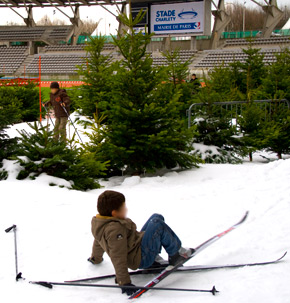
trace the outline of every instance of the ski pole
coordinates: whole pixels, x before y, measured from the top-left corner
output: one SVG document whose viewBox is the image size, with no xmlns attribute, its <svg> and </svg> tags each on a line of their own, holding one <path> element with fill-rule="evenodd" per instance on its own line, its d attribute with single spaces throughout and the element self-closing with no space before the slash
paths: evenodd
<svg viewBox="0 0 290 303">
<path fill-rule="evenodd" d="M 268 265 L 275 264 L 279 262 L 284 259 L 284 258 L 287 254 L 287 250 L 282 256 L 274 260 L 261 262 L 249 263 L 228 264 L 222 265 L 201 265 L 185 266 L 178 268 L 176 272 L 183 272 L 181 273 L 187 272 L 204 271 L 224 269 L 233 269 L 246 267 L 263 266 Z M 130 276 L 160 273 L 165 268 L 163 267 L 158 267 L 154 268 L 141 269 L 134 271 L 130 271 L 129 274 Z M 105 279 L 114 278 L 117 276 L 115 274 L 111 274 L 109 275 L 97 276 L 93 277 L 74 280 L 70 280 L 64 281 L 70 283 L 80 282 L 97 281 Z"/>
<path fill-rule="evenodd" d="M 129 275 L 132 276 L 146 274 L 157 274 L 164 270 L 164 267 L 155 267 L 157 268 L 147 269 L 140 269 L 136 271 L 129 272 Z M 115 274 L 112 274 L 108 275 L 98 276 L 87 278 L 74 280 L 70 280 L 64 281 L 68 283 L 78 282 L 95 281 L 112 278 L 115 278 L 116 276 Z"/>
<path fill-rule="evenodd" d="M 81 142 L 83 143 L 83 142 L 77 130 L 77 129 L 71 119 L 65 107 L 65 105 L 64 107 L 61 103 L 61 105 L 65 112 L 67 116 L 74 128 Z"/>
<path fill-rule="evenodd" d="M 200 292 L 211 293 L 214 295 L 220 291 L 216 291 L 215 285 L 211 290 L 197 289 L 192 289 L 172 288 L 152 287 L 132 286 L 122 286 L 118 285 L 100 284 L 87 284 L 67 283 L 54 282 L 40 281 L 31 281 L 28 283 L 40 285 L 51 289 L 52 289 L 54 285 L 65 286 L 89 287 L 102 288 L 115 288 L 120 289 L 124 288 L 136 290 L 144 289 L 145 290 L 150 290 L 171 291 L 192 292 Z"/>
<path fill-rule="evenodd" d="M 51 122 L 53 126 L 55 126 L 51 117 L 46 108 L 47 107 L 43 105 L 45 104 L 42 104 L 45 110 L 47 115 L 48 115 Z"/>
<path fill-rule="evenodd" d="M 16 225 L 12 225 L 12 226 L 6 229 L 5 232 L 8 233 L 12 230 L 13 230 L 14 234 L 14 240 L 15 256 L 15 260 L 16 276 L 16 281 L 19 281 L 17 280 L 22 279 L 22 275 L 21 271 L 19 274 L 18 269 L 18 262 L 17 245 L 16 230 L 17 226 Z"/>
</svg>

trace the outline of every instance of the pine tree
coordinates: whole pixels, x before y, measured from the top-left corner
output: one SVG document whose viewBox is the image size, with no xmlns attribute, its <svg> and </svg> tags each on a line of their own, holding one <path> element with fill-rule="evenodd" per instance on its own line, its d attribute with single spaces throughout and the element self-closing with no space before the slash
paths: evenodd
<svg viewBox="0 0 290 303">
<path fill-rule="evenodd" d="M 230 64 L 230 67 L 232 71 L 232 78 L 234 82 L 236 87 L 238 87 L 240 91 L 248 96 L 247 100 L 251 99 L 249 96 L 251 95 L 252 91 L 256 89 L 262 84 L 262 80 L 266 74 L 266 70 L 265 65 L 263 61 L 264 55 L 260 53 L 260 49 L 253 48 L 251 43 L 248 48 L 242 50 L 245 55 L 246 53 L 246 59 L 244 63 L 238 60 Z"/>
<path fill-rule="evenodd" d="M 0 99 L 8 98 L 8 97 L 12 100 L 17 100 L 16 104 L 21 114 L 19 119 L 25 122 L 37 120 L 39 113 L 39 94 L 35 87 L 36 86 L 32 83 L 29 84 L 24 86 L 0 86 Z"/>
<path fill-rule="evenodd" d="M 253 161 L 252 153 L 263 148 L 262 138 L 262 134 L 264 130 L 265 122 L 265 114 L 263 110 L 256 104 L 252 102 L 248 102 L 246 105 L 242 106 L 242 111 L 240 116 L 237 122 L 240 128 L 242 135 L 240 139 L 242 144 L 242 148 L 249 156 L 250 161 Z"/>
<path fill-rule="evenodd" d="M 266 75 L 263 78 L 263 90 L 259 98 L 270 99 L 281 99 L 285 98 L 290 100 L 290 84 L 289 86 L 290 80 L 290 49 L 285 49 L 275 55 L 276 61 L 271 63 L 268 67 Z"/>
<path fill-rule="evenodd" d="M 193 57 L 185 61 L 181 60 L 180 51 L 179 49 L 174 49 L 176 50 L 162 52 L 163 57 L 167 58 L 166 59 L 166 70 L 168 74 L 168 77 L 175 87 L 179 84 L 183 83 L 188 77 L 189 69 L 189 65 L 191 64 Z"/>
<path fill-rule="evenodd" d="M 192 62 L 194 56 L 184 61 L 181 57 L 179 48 L 172 51 L 166 51 L 161 54 L 166 58 L 164 69 L 168 76 L 167 82 L 174 86 L 174 88 L 179 90 L 181 95 L 179 101 L 181 103 L 181 107 L 180 116 L 182 119 L 186 119 L 186 111 L 192 103 L 192 96 L 199 91 L 199 86 L 195 83 L 191 83 L 186 81 L 189 75 L 189 67 Z"/>
<path fill-rule="evenodd" d="M 16 98 L 21 102 L 21 106 L 22 120 L 24 122 L 31 122 L 37 120 L 39 116 L 39 92 L 34 83 L 30 83 L 24 86 L 17 86 L 13 87 L 14 93 Z"/>
<path fill-rule="evenodd" d="M 223 64 L 225 63 L 223 63 L 219 66 L 217 66 L 213 68 L 213 69 L 209 71 L 209 79 L 211 79 L 206 81 L 211 83 L 210 84 L 213 90 L 217 93 L 222 96 L 223 101 L 238 101 L 245 100 L 245 96 L 239 89 L 236 85 L 235 81 L 235 77 L 233 77 L 233 68 L 228 67 Z"/>
<path fill-rule="evenodd" d="M 179 116 L 181 105 L 179 101 L 181 92 L 168 81 L 168 77 L 163 68 L 153 67 L 152 60 L 146 52 L 146 48 L 150 41 L 152 36 L 147 33 L 136 33 L 133 27 L 142 19 L 143 14 L 141 11 L 133 21 L 132 14 L 128 17 L 124 15 L 119 16 L 120 21 L 129 28 L 129 33 L 125 32 L 114 38 L 114 42 L 124 59 L 120 61 L 116 73 L 112 78 L 110 100 L 99 102 L 99 109 L 104 111 L 106 118 L 104 129 L 104 140 L 101 147 L 102 153 L 110 163 L 112 171 L 119 171 L 125 167 L 132 173 L 141 173 L 147 170 L 154 170 L 165 167 L 171 168 L 178 165 L 182 167 L 191 167 L 199 161 L 190 153 L 193 131 L 187 129 L 184 122 Z"/>
<path fill-rule="evenodd" d="M 33 124 L 28 123 L 35 133 L 29 133 L 24 130 L 20 131 L 19 132 L 21 136 L 19 144 L 20 150 L 17 157 L 14 157 L 23 168 L 18 174 L 17 179 L 21 180 L 30 177 L 28 178 L 34 179 L 42 173 L 61 178 L 71 182 L 71 188 L 81 190 L 100 188 L 97 178 L 103 175 L 106 168 L 106 164 L 95 160 L 94 154 L 91 153 L 78 147 L 74 143 L 74 136 L 68 143 L 60 141 L 56 143 L 53 136 L 53 131 L 50 130 L 45 126 L 40 125 L 36 122 Z"/>
<path fill-rule="evenodd" d="M 16 152 L 17 148 L 17 138 L 11 139 L 9 138 L 6 132 L 6 130 L 8 127 L 21 120 L 21 109 L 20 111 L 21 104 L 19 100 L 15 96 L 11 96 L 6 88 L 7 87 L 0 87 L 0 169 L 1 169 L 3 159 L 9 158 L 12 154 Z M 6 178 L 8 174 L 4 171 L 0 170 L 0 180 Z"/>
<path fill-rule="evenodd" d="M 240 150 L 239 142 L 235 137 L 236 129 L 232 122 L 231 112 L 224 106 L 215 103 L 226 101 L 231 92 L 217 92 L 212 84 L 211 80 L 206 80 L 206 84 L 205 87 L 201 88 L 199 93 L 194 96 L 194 103 L 200 103 L 204 106 L 195 106 L 193 113 L 193 124 L 197 126 L 197 134 L 195 138 L 195 143 L 200 143 L 206 146 L 213 146 L 217 149 L 219 154 L 212 154 L 210 148 L 205 153 L 203 157 L 206 162 L 213 163 L 224 163 L 228 162 L 233 163 L 238 163 L 241 161 L 238 157 Z M 199 149 L 195 153 L 200 154 Z"/>
<path fill-rule="evenodd" d="M 113 76 L 114 68 L 114 64 L 112 64 L 112 59 L 110 54 L 104 54 L 103 51 L 104 45 L 106 41 L 106 37 L 100 35 L 96 37 L 91 37 L 85 48 L 87 55 L 84 63 L 79 68 L 79 74 L 84 78 L 85 85 L 81 86 L 79 90 L 79 95 L 83 98 L 75 98 L 75 107 L 80 108 L 83 115 L 93 118 L 94 113 L 96 112 L 97 104 L 103 101 L 109 101 L 111 88 L 112 83 L 111 78 Z"/>
<path fill-rule="evenodd" d="M 268 121 L 265 122 L 265 126 L 262 130 L 262 143 L 265 149 L 277 153 L 278 159 L 282 159 L 282 154 L 290 154 L 290 110 L 288 106 L 285 106 L 285 104 L 278 101 L 276 101 L 270 112 Z"/>
</svg>

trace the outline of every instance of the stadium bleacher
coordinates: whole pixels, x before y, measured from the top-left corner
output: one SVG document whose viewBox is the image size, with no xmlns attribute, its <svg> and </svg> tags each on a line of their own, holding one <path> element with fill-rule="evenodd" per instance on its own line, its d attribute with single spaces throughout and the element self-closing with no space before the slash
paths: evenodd
<svg viewBox="0 0 290 303">
<path fill-rule="evenodd" d="M 34 55 L 29 55 L 29 46 L 13 46 L 7 47 L 0 44 L 0 73 L 10 75 L 15 75 L 19 76 L 25 72 L 26 75 L 38 75 L 39 56 L 41 56 L 41 68 L 42 74 L 47 76 L 51 75 L 70 76 L 77 76 L 77 65 L 84 64 L 87 54 L 84 48 L 85 44 L 76 45 L 60 44 L 56 43 L 38 48 L 38 53 Z M 241 50 L 249 45 L 249 41 L 245 39 L 228 39 L 222 49 L 200 51 L 180 49 L 180 60 L 182 63 L 188 60 L 193 61 L 190 65 L 190 70 L 209 70 L 216 66 L 223 64 L 227 66 L 231 63 L 236 61 L 245 62 L 246 54 Z M 11 39 L 15 41 L 22 35 L 22 40 L 38 39 L 36 35 L 44 36 L 43 32 L 52 39 L 60 40 L 64 41 L 62 37 L 67 36 L 71 26 L 56 27 L 52 26 L 45 29 L 35 28 L 26 28 L 22 33 L 23 27 L 13 27 L 16 32 L 12 32 L 10 26 L 6 27 L 0 26 L 0 42 L 2 38 L 7 43 L 7 34 L 15 35 Z M 256 47 L 261 48 L 261 52 L 264 56 L 264 63 L 269 64 L 276 61 L 275 54 L 281 50 L 281 46 L 286 47 L 290 44 L 290 37 L 282 37 L 263 38 L 257 38 L 250 42 Z M 160 51 L 149 51 L 147 52 L 153 60 L 153 65 L 158 66 L 166 65 L 166 59 Z M 106 54 L 110 53 L 112 57 L 116 60 L 122 57 L 115 47 L 112 43 L 106 43 L 103 50 Z"/>
<path fill-rule="evenodd" d="M 43 74 L 77 74 L 77 69 L 76 65 L 82 65 L 85 61 L 85 54 L 65 54 L 61 55 L 41 55 L 41 70 Z M 32 74 L 38 74 L 39 55 L 35 55 L 32 61 L 28 66 L 26 72 Z"/>
<path fill-rule="evenodd" d="M 24 46 L 14 46 L 10 47 L 2 46 L 0 48 L 0 73 L 6 74 L 9 75 L 16 73 L 15 72 L 20 66 L 23 62 L 27 56 L 28 47 Z"/>
<path fill-rule="evenodd" d="M 67 41 L 72 34 L 73 30 L 73 26 L 69 25 L 63 26 L 38 26 L 34 27 L 20 26 L 0 26 L 0 41 L 12 41 L 10 42 L 19 41 L 23 42 L 30 41 L 49 41 L 53 42 L 60 41 Z"/>
<path fill-rule="evenodd" d="M 77 69 L 76 65 L 80 65 L 84 63 L 86 55 L 83 45 L 78 45 L 74 46 L 68 45 L 55 45 L 51 46 L 46 46 L 44 49 L 45 53 L 41 57 L 41 69 L 43 74 L 77 74 Z M 26 70 L 27 74 L 38 74 L 38 69 L 39 55 L 35 55 L 32 61 L 28 66 Z M 180 53 L 181 62 L 191 59 L 196 53 L 196 51 L 186 50 L 182 50 Z M 154 65 L 165 65 L 166 61 L 166 58 L 159 56 L 153 56 L 152 52 L 148 52 L 152 58 Z M 108 47 L 103 50 L 114 47 L 112 44 L 108 44 Z M 49 53 L 51 52 L 57 52 L 57 54 Z M 73 53 L 75 52 L 83 52 L 81 53 Z M 65 54 L 61 54 L 62 51 Z M 69 55 L 68 52 L 72 52 Z"/>
<path fill-rule="evenodd" d="M 247 55 L 240 49 L 237 49 L 233 50 L 219 50 L 205 51 L 205 55 L 203 59 L 198 63 L 194 66 L 197 68 L 204 68 L 209 69 L 224 64 L 224 66 L 228 66 L 229 64 L 234 62 L 236 61 L 243 62 L 247 59 Z M 267 64 L 271 64 L 269 63 L 275 62 L 276 59 L 275 54 L 281 50 L 277 48 L 275 49 L 263 49 L 259 52 L 264 55 L 264 59 L 262 60 Z"/>
<path fill-rule="evenodd" d="M 62 40 L 68 36 L 72 30 L 72 26 L 61 26 L 59 27 L 52 27 L 51 31 L 49 33 L 48 37 L 51 38 L 55 39 Z"/>
<path fill-rule="evenodd" d="M 193 59 L 197 51 L 191 50 L 180 50 L 180 61 L 183 63 L 187 61 L 188 60 Z M 154 56 L 151 52 L 151 56 L 153 60 L 153 65 L 159 66 L 162 65 L 166 65 L 166 63 L 167 59 L 160 54 L 159 56 Z"/>
<path fill-rule="evenodd" d="M 60 45 L 53 45 L 45 46 L 44 48 L 44 52 L 54 52 L 71 51 L 84 51 L 84 45 L 69 45 L 64 44 Z"/>
<path fill-rule="evenodd" d="M 56 52 L 69 51 L 73 52 L 74 51 L 84 51 L 85 44 L 79 45 L 71 45 L 63 44 L 59 44 L 57 45 L 53 45 L 45 46 L 44 48 L 44 52 Z M 105 43 L 103 50 L 114 50 L 115 48 L 115 46 L 113 44 L 109 43 Z"/>
<path fill-rule="evenodd" d="M 255 38 L 250 40 L 241 38 L 239 39 L 227 39 L 225 43 L 225 47 L 234 46 L 245 46 L 251 44 L 256 46 L 257 45 L 268 45 L 279 44 L 277 45 L 286 44 L 290 44 L 290 39 L 289 37 L 277 36 L 279 37 L 263 38 Z"/>
</svg>

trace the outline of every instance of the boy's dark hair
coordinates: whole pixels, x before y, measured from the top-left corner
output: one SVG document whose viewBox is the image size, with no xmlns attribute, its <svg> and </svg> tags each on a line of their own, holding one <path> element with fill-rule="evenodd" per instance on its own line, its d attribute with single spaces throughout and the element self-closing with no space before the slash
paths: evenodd
<svg viewBox="0 0 290 303">
<path fill-rule="evenodd" d="M 122 193 L 114 191 L 108 190 L 107 190 L 101 194 L 98 199 L 98 201 L 97 208 L 100 215 L 105 216 L 112 216 L 112 211 L 115 210 L 119 210 L 125 201 L 125 197 Z"/>
<path fill-rule="evenodd" d="M 59 89 L 59 83 L 57 82 L 51 82 L 50 86 L 51 90 L 53 88 Z"/>
</svg>

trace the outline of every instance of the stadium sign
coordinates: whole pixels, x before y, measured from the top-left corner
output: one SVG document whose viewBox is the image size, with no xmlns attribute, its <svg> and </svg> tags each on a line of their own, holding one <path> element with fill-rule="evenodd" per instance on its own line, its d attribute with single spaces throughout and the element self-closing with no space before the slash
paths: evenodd
<svg viewBox="0 0 290 303">
<path fill-rule="evenodd" d="M 164 35 L 169 34 L 191 34 L 200 35 L 204 34 L 205 26 L 205 1 L 200 1 L 198 2 L 189 2 L 169 4 L 151 5 L 150 21 L 150 30 L 156 34 L 160 34 Z"/>
</svg>

